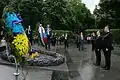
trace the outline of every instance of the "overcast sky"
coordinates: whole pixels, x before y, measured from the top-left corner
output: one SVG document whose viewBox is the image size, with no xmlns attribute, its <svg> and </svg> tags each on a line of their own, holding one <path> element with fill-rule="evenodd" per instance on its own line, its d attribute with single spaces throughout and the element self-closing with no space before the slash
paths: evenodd
<svg viewBox="0 0 120 80">
<path fill-rule="evenodd" d="M 99 1 L 100 0 L 82 0 L 82 2 L 86 4 L 86 7 L 88 7 L 88 10 L 89 8 L 92 14 L 95 8 L 95 5 L 98 5 Z"/>
</svg>

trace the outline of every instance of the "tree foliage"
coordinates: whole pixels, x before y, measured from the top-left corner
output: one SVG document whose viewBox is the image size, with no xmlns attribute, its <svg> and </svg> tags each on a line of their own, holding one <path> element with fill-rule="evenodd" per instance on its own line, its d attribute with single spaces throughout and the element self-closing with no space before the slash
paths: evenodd
<svg viewBox="0 0 120 80">
<path fill-rule="evenodd" d="M 93 26 L 94 24 L 94 19 L 90 12 L 86 7 L 85 4 L 81 3 L 81 1 L 77 0 L 73 1 L 75 0 L 71 0 L 70 2 L 72 15 L 72 19 L 70 20 L 74 21 L 71 23 L 75 25 L 72 25 L 73 28 L 78 28 L 76 29 L 81 28 L 89 28 Z"/>
<path fill-rule="evenodd" d="M 119 15 L 120 11 L 120 1 L 118 0 L 100 0 L 99 7 L 99 8 L 96 7 L 95 11 L 94 9 L 94 14 L 96 17 L 96 21 L 98 25 L 96 25 L 100 28 L 103 28 L 106 24 L 110 25 L 111 28 L 119 28 L 120 14 Z"/>
<path fill-rule="evenodd" d="M 43 10 L 43 0 L 24 0 L 20 2 L 18 6 L 18 9 L 22 16 L 24 20 L 24 25 L 26 26 L 31 25 L 33 29 L 36 27 L 37 21 L 42 20 L 43 13 L 42 8 Z"/>
<path fill-rule="evenodd" d="M 14 7 L 15 9 L 16 10 L 21 14 L 23 19 L 24 19 L 24 26 L 26 26 L 31 25 L 34 30 L 36 27 L 37 22 L 39 22 L 43 24 L 44 25 L 50 24 L 53 29 L 66 29 L 71 30 L 83 28 L 92 28 L 94 25 L 94 18 L 90 12 L 86 7 L 85 4 L 81 3 L 81 0 L 12 0 L 12 3 L 11 0 L 0 0 L 0 11 L 2 12 L 4 7 L 10 5 L 10 7 Z M 3 14 L 0 14 L 0 18 L 2 15 Z"/>
<path fill-rule="evenodd" d="M 63 28 L 64 30 L 67 26 L 66 25 L 66 19 L 68 14 L 67 9 L 67 1 L 63 0 L 46 0 L 44 3 L 44 10 L 43 8 L 44 12 L 44 23 L 47 24 L 51 24 L 51 25 L 54 29 L 58 29 Z"/>
</svg>

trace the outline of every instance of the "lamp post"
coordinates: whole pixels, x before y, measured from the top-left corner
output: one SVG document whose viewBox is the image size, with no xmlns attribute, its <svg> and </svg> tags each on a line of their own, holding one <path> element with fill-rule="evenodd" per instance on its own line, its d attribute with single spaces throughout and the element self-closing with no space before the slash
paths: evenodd
<svg viewBox="0 0 120 80">
<path fill-rule="evenodd" d="M 16 59 L 13 55 L 13 57 L 15 61 L 16 68 L 16 72 L 14 73 L 15 79 L 16 80 L 18 80 L 18 76 L 21 74 L 18 72 L 18 64 Z"/>
<path fill-rule="evenodd" d="M 15 80 L 18 80 L 18 76 L 21 74 L 18 72 L 18 64 L 16 59 L 15 56 L 11 55 L 12 58 L 14 58 L 16 67 L 16 71 L 17 72 L 13 73 L 15 77 Z"/>
<path fill-rule="evenodd" d="M 15 77 L 15 80 L 18 80 L 18 76 L 21 74 L 18 72 L 18 64 L 16 59 L 15 56 L 11 55 L 9 55 L 8 45 L 7 42 L 5 42 L 6 46 L 6 51 L 4 52 L 8 55 L 6 56 L 10 56 L 8 58 L 10 57 L 14 59 L 15 61 L 16 68 L 16 72 L 14 73 L 13 73 Z"/>
<path fill-rule="evenodd" d="M 18 72 L 18 64 L 16 59 L 13 55 L 13 57 L 15 61 L 16 68 L 16 72 L 14 73 L 15 79 L 16 80 L 18 80 L 18 76 L 21 74 Z"/>
</svg>

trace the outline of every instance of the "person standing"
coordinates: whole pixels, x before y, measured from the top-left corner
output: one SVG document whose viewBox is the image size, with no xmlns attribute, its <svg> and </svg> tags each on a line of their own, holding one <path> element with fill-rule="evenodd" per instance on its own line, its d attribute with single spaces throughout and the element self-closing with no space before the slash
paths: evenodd
<svg viewBox="0 0 120 80">
<path fill-rule="evenodd" d="M 112 35 L 110 32 L 108 25 L 106 26 L 105 26 L 104 30 L 104 34 L 102 38 L 102 45 L 103 43 L 102 48 L 104 53 L 105 61 L 105 66 L 102 68 L 106 70 L 110 70 L 111 66 L 111 52 L 113 49 L 113 45 L 112 47 L 113 42 Z"/>
<path fill-rule="evenodd" d="M 52 36 L 51 42 L 53 47 L 54 46 L 56 45 L 56 37 L 54 33 Z"/>
<path fill-rule="evenodd" d="M 76 46 L 78 49 L 79 45 L 79 36 L 80 35 L 76 34 L 75 39 Z"/>
<path fill-rule="evenodd" d="M 34 44 L 38 44 L 38 36 L 36 35 L 34 35 L 33 39 L 34 37 Z"/>
<path fill-rule="evenodd" d="M 69 47 L 68 42 L 68 36 L 66 32 L 64 41 L 65 49 L 67 49 Z"/>
<path fill-rule="evenodd" d="M 32 44 L 32 32 L 30 24 L 26 30 L 26 33 L 31 44 Z"/>
<path fill-rule="evenodd" d="M 46 51 L 47 49 L 47 35 L 43 26 L 41 25 L 43 24 L 40 24 L 38 29 L 40 36 L 40 43 L 44 48 L 45 46 Z"/>
<path fill-rule="evenodd" d="M 83 51 L 84 47 L 84 39 L 83 32 L 81 32 L 78 39 L 79 39 L 78 42 L 79 46 L 78 47 L 80 52 L 81 48 Z"/>
<path fill-rule="evenodd" d="M 0 39 L 2 39 L 5 35 L 5 28 L 2 26 L 0 33 Z"/>
<path fill-rule="evenodd" d="M 47 46 L 50 51 L 50 49 L 51 37 L 51 30 L 50 25 L 47 25 Z"/>
<path fill-rule="evenodd" d="M 91 36 L 91 38 L 92 50 L 93 52 L 95 49 L 95 43 L 96 35 L 94 31 Z"/>
<path fill-rule="evenodd" d="M 101 60 L 101 48 L 102 46 L 101 45 L 102 39 L 99 29 L 96 34 L 97 34 L 95 41 L 94 46 L 96 57 L 96 61 L 95 65 L 98 66 L 100 66 Z"/>
</svg>

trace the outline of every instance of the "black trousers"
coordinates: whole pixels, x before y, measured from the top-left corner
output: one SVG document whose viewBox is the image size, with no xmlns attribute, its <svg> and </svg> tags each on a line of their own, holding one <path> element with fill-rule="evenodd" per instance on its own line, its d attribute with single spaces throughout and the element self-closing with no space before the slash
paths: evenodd
<svg viewBox="0 0 120 80">
<path fill-rule="evenodd" d="M 79 47 L 79 42 L 76 41 L 76 45 L 78 49 Z"/>
<path fill-rule="evenodd" d="M 108 49 L 109 50 L 103 49 L 105 60 L 105 67 L 110 68 L 111 66 L 111 51 L 112 50 Z"/>
<path fill-rule="evenodd" d="M 95 49 L 95 42 L 93 41 L 91 41 L 92 45 L 92 51 L 96 50 Z"/>
<path fill-rule="evenodd" d="M 69 41 L 65 40 L 64 45 L 65 49 L 69 47 L 68 42 Z"/>
<path fill-rule="evenodd" d="M 100 65 L 101 61 L 101 49 L 95 49 L 96 59 L 96 64 L 99 65 Z"/>
<path fill-rule="evenodd" d="M 45 44 L 45 48 L 47 51 L 48 47 L 47 49 L 47 44 Z"/>
<path fill-rule="evenodd" d="M 48 40 L 47 45 L 46 45 L 48 50 L 50 50 L 51 46 L 50 47 L 51 40 Z"/>
<path fill-rule="evenodd" d="M 84 50 L 84 41 L 81 41 L 81 43 L 80 41 L 78 45 L 79 51 L 81 50 Z"/>
</svg>

